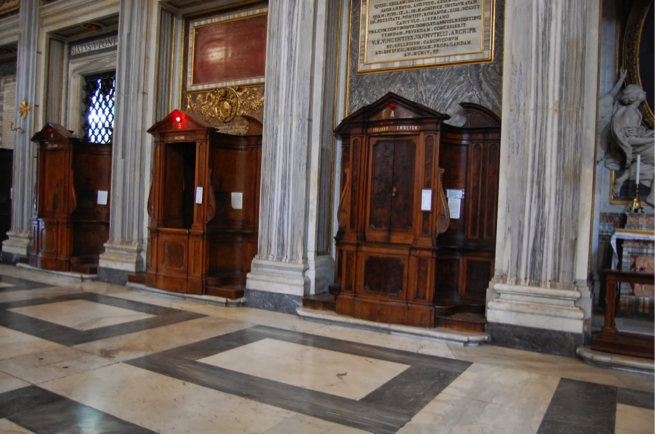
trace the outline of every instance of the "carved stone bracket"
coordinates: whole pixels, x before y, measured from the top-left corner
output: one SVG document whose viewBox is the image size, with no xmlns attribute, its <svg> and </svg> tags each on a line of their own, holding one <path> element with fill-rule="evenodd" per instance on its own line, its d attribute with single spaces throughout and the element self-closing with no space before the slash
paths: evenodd
<svg viewBox="0 0 655 435">
<path fill-rule="evenodd" d="M 264 99 L 264 86 L 243 88 L 239 87 L 230 87 L 216 88 L 212 90 L 191 93 L 187 93 L 186 98 L 186 111 L 199 116 L 210 125 L 217 127 L 221 127 L 220 123 L 224 124 L 233 121 L 236 116 L 251 116 L 255 118 L 260 118 L 263 111 Z"/>
</svg>

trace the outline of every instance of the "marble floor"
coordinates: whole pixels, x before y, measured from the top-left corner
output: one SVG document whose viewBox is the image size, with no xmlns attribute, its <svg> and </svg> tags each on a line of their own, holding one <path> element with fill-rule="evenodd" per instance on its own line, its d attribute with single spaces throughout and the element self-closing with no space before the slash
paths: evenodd
<svg viewBox="0 0 655 435">
<path fill-rule="evenodd" d="M 485 345 L 469 347 L 307 321 L 291 315 L 239 307 L 224 307 L 129 290 L 125 287 L 96 282 L 77 282 L 0 264 L 0 433 L 654 433 L 653 375 L 594 367 L 575 359 Z"/>
</svg>

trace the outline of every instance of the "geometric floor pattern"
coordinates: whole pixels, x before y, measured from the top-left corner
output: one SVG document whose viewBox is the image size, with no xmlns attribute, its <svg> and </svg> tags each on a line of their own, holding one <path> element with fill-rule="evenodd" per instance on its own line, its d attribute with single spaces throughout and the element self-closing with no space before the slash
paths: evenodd
<svg viewBox="0 0 655 435">
<path fill-rule="evenodd" d="M 483 345 L 468 347 L 301 320 L 295 316 L 241 307 L 224 307 L 130 291 L 124 287 L 92 282 L 76 283 L 0 264 L 0 433 L 654 433 L 653 376 L 590 366 L 576 359 Z"/>
</svg>

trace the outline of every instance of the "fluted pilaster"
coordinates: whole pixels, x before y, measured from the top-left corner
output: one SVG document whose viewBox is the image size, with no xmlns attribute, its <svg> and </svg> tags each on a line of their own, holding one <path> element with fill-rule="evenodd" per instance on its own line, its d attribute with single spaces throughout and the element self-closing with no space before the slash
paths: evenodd
<svg viewBox="0 0 655 435">
<path fill-rule="evenodd" d="M 589 328 L 590 304 L 587 275 L 593 191 L 597 80 L 599 5 L 595 0 L 533 2 L 507 0 L 505 25 L 502 145 L 497 244 L 495 277 L 490 287 L 487 317 L 493 332 L 494 323 L 557 331 L 572 335 L 576 343 Z"/>
<path fill-rule="evenodd" d="M 20 128 L 24 132 L 16 132 L 14 149 L 13 178 L 12 223 L 7 240 L 2 243 L 2 253 L 12 256 L 27 256 L 31 249 L 31 221 L 33 209 L 34 189 L 36 179 L 34 157 L 34 146 L 30 140 L 32 134 L 35 130 L 35 111 L 38 40 L 39 6 L 40 2 L 32 0 L 21 0 L 20 4 L 17 58 L 16 107 L 14 123 L 16 128 Z M 24 120 L 17 110 L 24 99 L 31 107 Z"/>
<path fill-rule="evenodd" d="M 117 55 L 116 88 L 116 114 L 113 138 L 110 237 L 100 258 L 99 275 L 101 279 L 111 281 L 124 281 L 127 272 L 141 271 L 145 270 L 145 254 L 147 242 L 147 218 L 146 201 L 151 178 L 152 139 L 146 131 L 154 122 L 155 100 L 155 88 L 156 66 L 158 13 L 159 9 L 158 2 L 154 0 L 120 0 L 119 43 Z"/>
<path fill-rule="evenodd" d="M 298 297 L 314 291 L 320 276 L 331 269 L 331 262 L 318 258 L 323 245 L 327 246 L 326 238 L 321 232 L 328 232 L 328 222 L 319 215 L 321 201 L 329 201 L 329 193 L 323 195 L 323 189 L 330 189 L 320 181 L 330 168 L 330 156 L 324 149 L 328 140 L 327 148 L 331 149 L 331 136 L 324 133 L 332 130 L 331 115 L 334 97 L 334 72 L 326 77 L 326 68 L 335 68 L 327 59 L 336 55 L 336 49 L 326 41 L 338 22 L 327 18 L 339 13 L 325 0 L 281 0 L 269 3 L 268 37 L 262 158 L 262 175 L 258 253 L 252 264 L 252 272 L 248 275 L 247 288 L 250 293 L 249 301 L 255 301 L 257 292 L 276 293 Z M 257 305 L 281 309 L 264 303 L 253 302 Z M 324 116 L 326 106 L 330 115 Z"/>
</svg>

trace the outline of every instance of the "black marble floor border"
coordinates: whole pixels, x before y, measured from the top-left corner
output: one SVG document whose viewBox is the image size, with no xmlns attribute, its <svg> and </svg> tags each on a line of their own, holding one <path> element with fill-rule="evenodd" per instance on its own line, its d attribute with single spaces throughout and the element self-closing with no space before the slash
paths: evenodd
<svg viewBox="0 0 655 435">
<path fill-rule="evenodd" d="M 469 362 L 413 353 L 296 332 L 261 326 L 241 330 L 125 362 L 131 365 L 230 394 L 333 422 L 375 433 L 394 433 L 403 426 L 420 410 L 470 366 Z M 262 340 L 268 338 L 344 353 L 409 365 L 410 367 L 362 399 L 356 400 L 316 391 L 250 375 L 199 362 L 197 360 Z"/>
<path fill-rule="evenodd" d="M 157 433 L 150 430 L 54 393 L 36 386 L 30 386 L 0 394 L 0 418 L 4 418 L 34 433 L 121 433 L 134 434 Z"/>
<path fill-rule="evenodd" d="M 618 387 L 562 378 L 557 387 L 537 433 L 542 434 L 560 434 L 564 433 L 577 434 L 597 433 L 595 434 L 615 433 L 616 408 Z"/>
<path fill-rule="evenodd" d="M 38 298 L 0 303 L 0 326 L 58 343 L 67 346 L 72 346 L 89 342 L 173 324 L 207 316 L 206 315 L 119 298 L 93 293 L 75 293 L 61 296 Z M 82 331 L 7 310 L 14 308 L 25 307 L 75 300 L 83 300 L 154 315 L 154 317 Z"/>
<path fill-rule="evenodd" d="M 0 293 L 36 289 L 50 287 L 56 287 L 56 285 L 40 282 L 28 280 L 0 274 L 0 283 L 4 283 L 11 284 L 13 287 L 0 287 Z"/>
<path fill-rule="evenodd" d="M 617 403 L 654 410 L 655 409 L 654 402 L 655 397 L 654 393 L 619 387 L 617 397 Z"/>
</svg>

